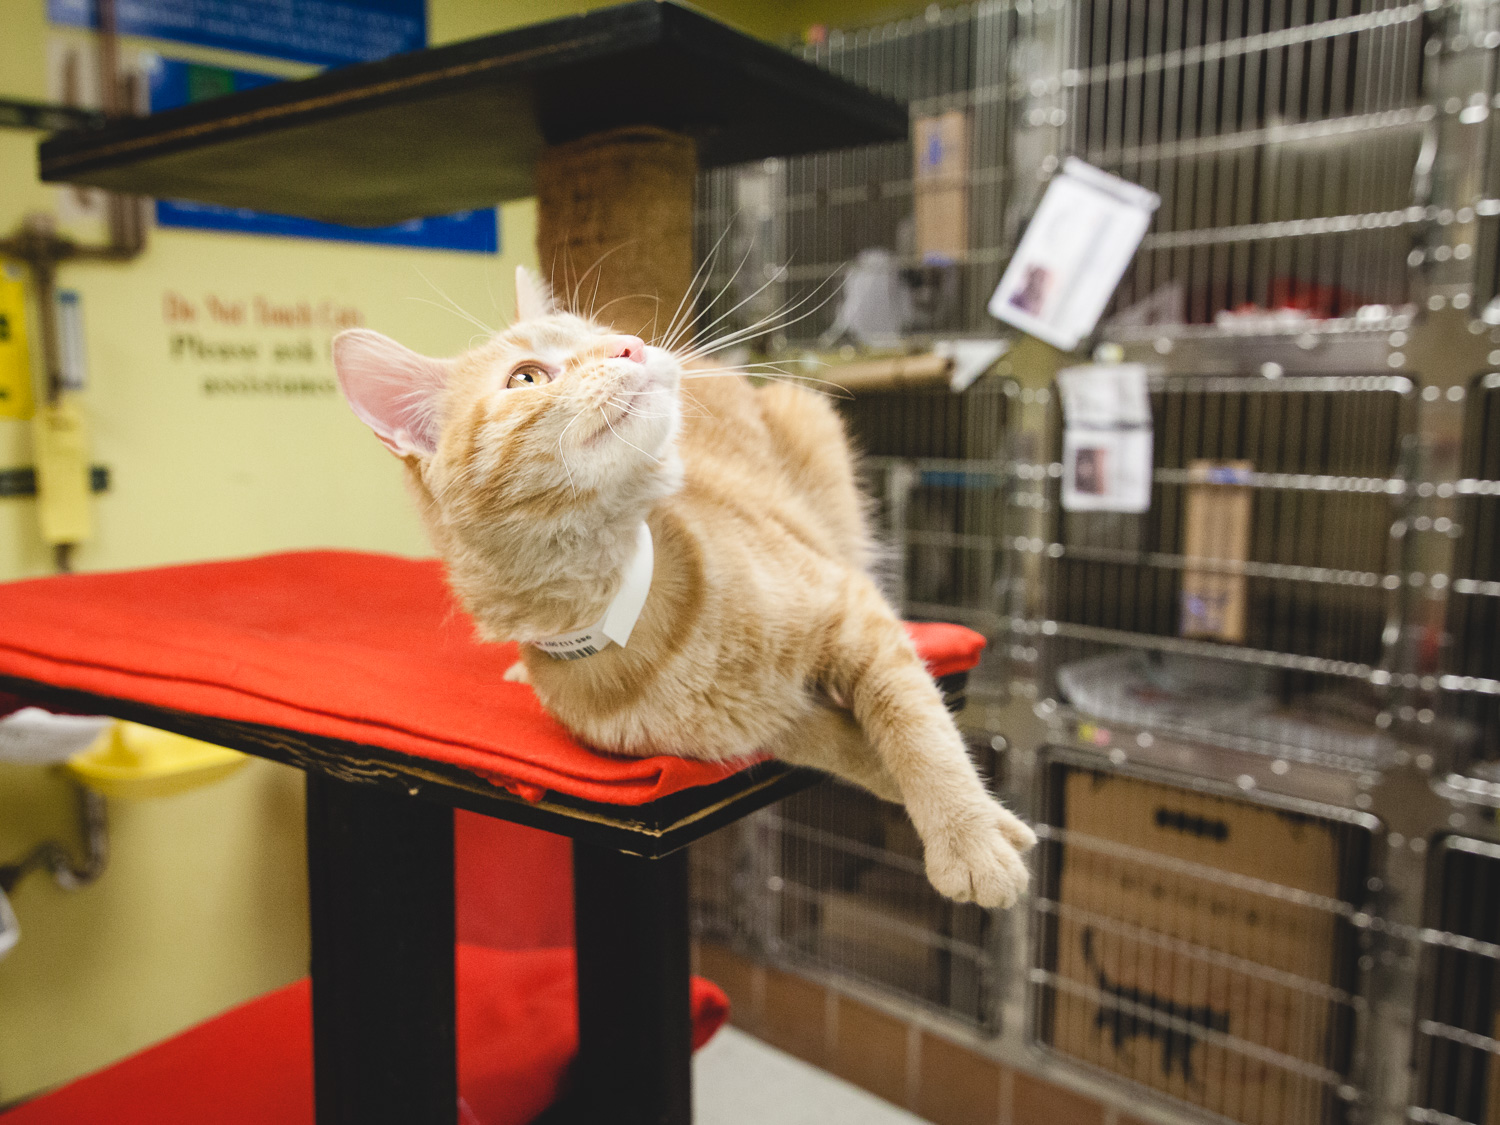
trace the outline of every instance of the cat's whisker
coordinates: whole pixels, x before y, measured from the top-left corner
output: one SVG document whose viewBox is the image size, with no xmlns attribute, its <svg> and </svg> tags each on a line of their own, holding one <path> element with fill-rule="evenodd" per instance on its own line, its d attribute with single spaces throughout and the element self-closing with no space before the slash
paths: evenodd
<svg viewBox="0 0 1500 1125">
<path fill-rule="evenodd" d="M 592 320 L 595 315 L 595 305 L 597 301 L 600 283 L 602 279 L 602 268 L 596 274 L 593 289 L 591 293 L 589 311 L 586 318 Z"/>
<path fill-rule="evenodd" d="M 737 309 L 738 305 L 720 317 L 699 329 L 682 347 L 681 355 L 691 356 L 702 352 L 702 343 L 714 327 Z M 789 308 L 784 306 L 751 323 L 735 329 L 729 329 L 726 335 L 737 335 L 754 334 L 777 325 L 777 318 Z M 773 279 L 765 284 L 744 300 L 752 300 L 768 285 L 773 283 Z"/>
<path fill-rule="evenodd" d="M 620 436 L 613 426 L 609 419 L 607 412 L 601 406 L 598 409 L 611 433 L 619 440 L 628 446 L 636 450 L 649 459 L 657 464 L 661 464 L 660 458 L 656 457 Z"/>
<path fill-rule="evenodd" d="M 676 329 L 678 319 L 682 316 L 684 307 L 692 308 L 689 302 L 690 296 L 694 304 L 698 296 L 694 292 L 699 283 L 699 279 L 705 270 L 710 270 L 719 248 L 733 226 L 732 221 L 726 224 L 720 235 L 695 271 L 687 287 L 663 333 L 663 349 L 671 350 L 670 342 Z M 706 275 L 703 284 L 707 283 Z"/>
<path fill-rule="evenodd" d="M 594 315 L 593 302 L 597 300 L 599 286 L 602 279 L 602 267 L 605 260 L 615 253 L 634 243 L 632 242 L 623 242 L 601 253 L 594 262 L 578 279 L 569 296 L 568 307 L 574 314 L 586 319 L 591 319 Z M 590 273 L 596 273 L 589 312 L 586 314 L 580 310 L 578 303 L 578 294 Z"/>
<path fill-rule="evenodd" d="M 483 268 L 486 290 L 491 300 L 492 309 L 505 327 L 509 328 L 509 322 L 501 310 L 495 293 L 491 271 L 491 265 L 490 261 L 484 261 Z"/>
<path fill-rule="evenodd" d="M 773 370 L 781 370 L 778 364 L 784 361 L 759 361 L 751 363 L 728 365 L 737 369 L 750 370 L 748 369 L 767 368 Z M 833 367 L 828 361 L 809 357 L 799 361 L 805 364 L 810 363 L 823 367 Z"/>
<path fill-rule="evenodd" d="M 621 401 L 613 398 L 605 399 L 607 404 L 614 406 L 624 413 L 635 417 L 646 418 L 656 418 L 671 417 L 673 412 L 648 412 L 635 409 L 633 402 Z"/>
<path fill-rule="evenodd" d="M 728 310 L 701 328 L 695 335 L 695 340 L 732 315 L 746 304 L 752 301 L 780 278 L 785 266 L 778 269 L 759 287 Z M 750 251 L 748 248 L 739 266 L 721 289 L 719 296 L 723 295 L 733 284 L 749 256 Z"/>
<path fill-rule="evenodd" d="M 598 309 L 589 313 L 589 319 L 595 319 L 611 306 L 626 301 L 640 299 L 646 299 L 660 304 L 660 297 L 642 292 L 617 297 L 607 302 Z"/>
<path fill-rule="evenodd" d="M 678 414 L 691 417 L 712 417 L 711 413 L 704 407 L 702 403 L 680 386 L 677 391 L 678 397 L 688 399 L 695 409 L 691 411 L 683 410 L 680 402 L 676 411 L 650 412 L 634 409 L 634 402 L 627 402 L 614 398 L 605 399 L 608 403 L 633 416 L 645 418 L 668 418 Z M 654 394 L 668 393 L 667 388 L 657 388 L 647 393 Z"/>
<path fill-rule="evenodd" d="M 574 498 L 578 495 L 571 471 L 563 447 L 563 441 L 568 430 L 584 416 L 581 411 L 573 417 L 563 428 L 559 435 L 558 444 L 558 455 L 566 473 L 570 489 Z"/>
<path fill-rule="evenodd" d="M 723 365 L 719 370 L 740 372 L 752 376 L 759 376 L 768 373 L 812 381 L 830 381 L 821 379 L 817 376 L 801 371 L 788 370 L 776 363 L 760 362 L 762 363 L 732 364 Z"/>
<path fill-rule="evenodd" d="M 721 288 L 709 305 L 711 309 L 714 302 L 729 291 L 747 263 L 753 249 L 753 245 L 747 247 L 739 263 L 729 278 Z M 714 320 L 709 327 L 722 321 L 725 317 L 730 315 L 747 301 L 752 300 L 770 284 L 775 280 L 774 276 L 748 297 Z M 689 323 L 685 323 L 682 329 L 685 333 Z M 706 329 L 700 329 L 697 334 L 701 335 Z"/>
<path fill-rule="evenodd" d="M 697 408 L 698 412 L 695 416 L 700 417 L 715 417 L 715 415 L 695 396 L 685 387 L 679 387 L 679 396 L 684 399 L 690 402 Z"/>
<path fill-rule="evenodd" d="M 576 299 L 576 287 L 569 282 L 573 275 L 572 269 L 571 244 L 565 240 L 562 247 L 563 255 L 563 290 L 566 307 L 574 307 Z"/>
<path fill-rule="evenodd" d="M 638 417 L 672 417 L 672 410 L 660 411 L 641 410 L 637 408 L 637 400 L 626 400 L 614 398 L 606 398 L 606 402 Z"/>
<path fill-rule="evenodd" d="M 679 361 L 685 364 L 697 359 L 704 359 L 763 333 L 768 327 L 787 328 L 815 314 L 837 295 L 836 289 L 815 306 L 790 319 L 779 319 L 779 312 L 747 327 L 733 331 L 715 340 L 694 344 L 686 351 L 678 354 Z M 790 311 L 801 307 L 816 294 L 816 290 L 791 306 Z"/>
<path fill-rule="evenodd" d="M 716 339 L 693 345 L 686 351 L 678 353 L 679 360 L 684 364 L 699 360 L 707 359 L 721 352 L 742 344 L 778 327 L 782 327 L 778 322 L 762 321 L 727 333 Z"/>
<path fill-rule="evenodd" d="M 789 382 L 795 385 L 804 387 L 813 393 L 825 394 L 829 397 L 853 400 L 854 394 L 845 387 L 831 381 L 809 376 L 798 375 L 790 372 L 785 372 L 778 374 L 751 373 L 773 382 Z M 734 367 L 721 370 L 685 375 L 684 378 L 699 379 L 741 377 L 743 373 Z"/>
<path fill-rule="evenodd" d="M 407 300 L 428 304 L 433 307 L 457 316 L 467 321 L 483 331 L 487 340 L 493 335 L 495 330 L 481 321 L 456 306 L 450 307 L 452 303 L 446 304 L 426 298 L 417 296 L 407 296 Z"/>
<path fill-rule="evenodd" d="M 420 270 L 416 269 L 418 276 L 444 300 L 453 311 L 485 332 L 487 336 L 492 336 L 496 333 L 496 329 L 480 320 L 464 309 Z M 437 307 L 444 307 L 434 302 L 427 301 Z M 411 298 L 419 301 L 423 298 Z"/>
<path fill-rule="evenodd" d="M 831 276 L 797 300 L 784 305 L 779 309 L 756 322 L 743 328 L 732 331 L 714 341 L 701 341 L 707 330 L 700 333 L 689 345 L 683 356 L 684 360 L 709 355 L 759 334 L 768 329 L 789 327 L 815 314 L 837 295 L 841 287 L 836 285 L 816 305 L 794 317 L 788 318 L 788 314 L 795 312 L 819 296 L 821 289 L 835 278 Z"/>
</svg>

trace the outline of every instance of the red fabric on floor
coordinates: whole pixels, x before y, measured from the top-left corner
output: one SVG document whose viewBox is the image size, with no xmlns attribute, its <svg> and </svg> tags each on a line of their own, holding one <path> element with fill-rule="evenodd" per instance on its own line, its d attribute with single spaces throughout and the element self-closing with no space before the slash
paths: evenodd
<svg viewBox="0 0 1500 1125">
<path fill-rule="evenodd" d="M 318 551 L 116 573 L 61 576 L 0 585 L 0 674 L 208 716 L 260 724 L 381 747 L 466 768 L 533 800 L 549 789 L 600 802 L 633 805 L 722 778 L 747 763 L 712 764 L 673 757 L 631 758 L 602 755 L 579 744 L 543 710 L 530 688 L 502 680 L 516 656 L 514 645 L 480 645 L 446 589 L 439 562 L 354 552 Z M 919 649 L 933 644 L 943 675 L 976 663 L 983 639 L 960 626 L 911 626 Z"/>
<path fill-rule="evenodd" d="M 313 1086 L 309 981 L 304 979 L 239 1007 L 0 1116 L 7 1125 L 313 1125 Z M 461 945 L 457 949 L 459 1081 L 464 1125 L 524 1125 L 554 1101 L 577 1044 L 572 950 L 560 949 L 508 953 Z M 692 995 L 695 1049 L 707 1041 L 727 1019 L 728 1001 L 715 985 L 694 977 Z"/>
</svg>

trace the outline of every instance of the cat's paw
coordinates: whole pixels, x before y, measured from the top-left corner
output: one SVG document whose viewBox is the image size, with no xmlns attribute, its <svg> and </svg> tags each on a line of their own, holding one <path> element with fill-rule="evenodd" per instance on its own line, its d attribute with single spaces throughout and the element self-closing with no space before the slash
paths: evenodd
<svg viewBox="0 0 1500 1125">
<path fill-rule="evenodd" d="M 503 676 L 504 681 L 520 683 L 530 683 L 526 664 L 518 660 L 507 669 Z"/>
<path fill-rule="evenodd" d="M 998 827 L 1001 832 L 1017 851 L 1023 853 L 1028 851 L 1036 845 L 1038 838 L 1033 829 L 1007 809 L 1002 806 L 998 808 Z"/>
<path fill-rule="evenodd" d="M 1010 813 L 1000 809 L 1004 816 L 933 834 L 924 841 L 927 874 L 932 885 L 944 896 L 959 902 L 971 902 L 986 908 L 1006 908 L 1014 905 L 1029 884 L 1029 873 L 1012 838 L 1013 833 L 1023 840 L 1029 837 L 1028 847 L 1035 842 L 1035 834 Z M 1024 831 L 1024 837 L 1014 831 L 1016 827 Z"/>
</svg>

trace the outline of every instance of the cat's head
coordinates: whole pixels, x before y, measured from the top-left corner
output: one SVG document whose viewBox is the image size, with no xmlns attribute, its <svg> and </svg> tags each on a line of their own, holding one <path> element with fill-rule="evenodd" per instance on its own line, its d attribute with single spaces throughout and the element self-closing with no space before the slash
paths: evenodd
<svg viewBox="0 0 1500 1125">
<path fill-rule="evenodd" d="M 334 340 L 334 360 L 340 385 L 354 412 L 412 469 L 439 511 L 432 513 L 450 527 L 476 521 L 492 525 L 543 514 L 565 519 L 570 511 L 601 506 L 622 512 L 647 505 L 678 487 L 681 471 L 674 441 L 680 421 L 680 366 L 673 354 L 559 308 L 544 285 L 524 268 L 517 270 L 517 322 L 465 354 L 446 360 L 427 358 L 375 332 L 359 328 L 343 332 Z"/>
</svg>

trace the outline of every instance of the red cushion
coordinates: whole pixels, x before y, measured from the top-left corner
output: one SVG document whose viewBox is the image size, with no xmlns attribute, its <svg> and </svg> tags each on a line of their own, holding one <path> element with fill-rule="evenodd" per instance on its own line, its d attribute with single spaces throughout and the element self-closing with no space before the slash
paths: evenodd
<svg viewBox="0 0 1500 1125">
<path fill-rule="evenodd" d="M 579 744 L 543 710 L 529 687 L 503 681 L 502 674 L 517 659 L 514 645 L 480 645 L 445 587 L 439 562 L 353 552 L 319 551 L 117 573 L 62 576 L 0 585 L 0 674 L 162 707 L 374 745 L 467 768 L 534 800 L 548 789 L 602 802 L 632 805 L 720 779 L 746 763 L 713 764 L 673 757 L 631 758 L 602 755 Z M 937 644 L 942 675 L 975 664 L 984 639 L 958 626 L 914 626 L 917 645 Z"/>
<path fill-rule="evenodd" d="M 313 1125 L 313 1083 L 309 981 L 304 979 L 239 1007 L 0 1116 L 7 1125 Z M 573 951 L 564 949 L 507 953 L 461 945 L 457 949 L 460 1122 L 464 1125 L 523 1125 L 552 1103 L 577 1045 Z M 695 1050 L 721 1027 L 729 1011 L 726 997 L 714 984 L 695 978 L 691 984 Z"/>
<path fill-rule="evenodd" d="M 906 623 L 908 633 L 930 672 L 935 678 L 969 671 L 978 664 L 987 640 L 980 634 L 960 625 L 942 622 Z"/>
</svg>

